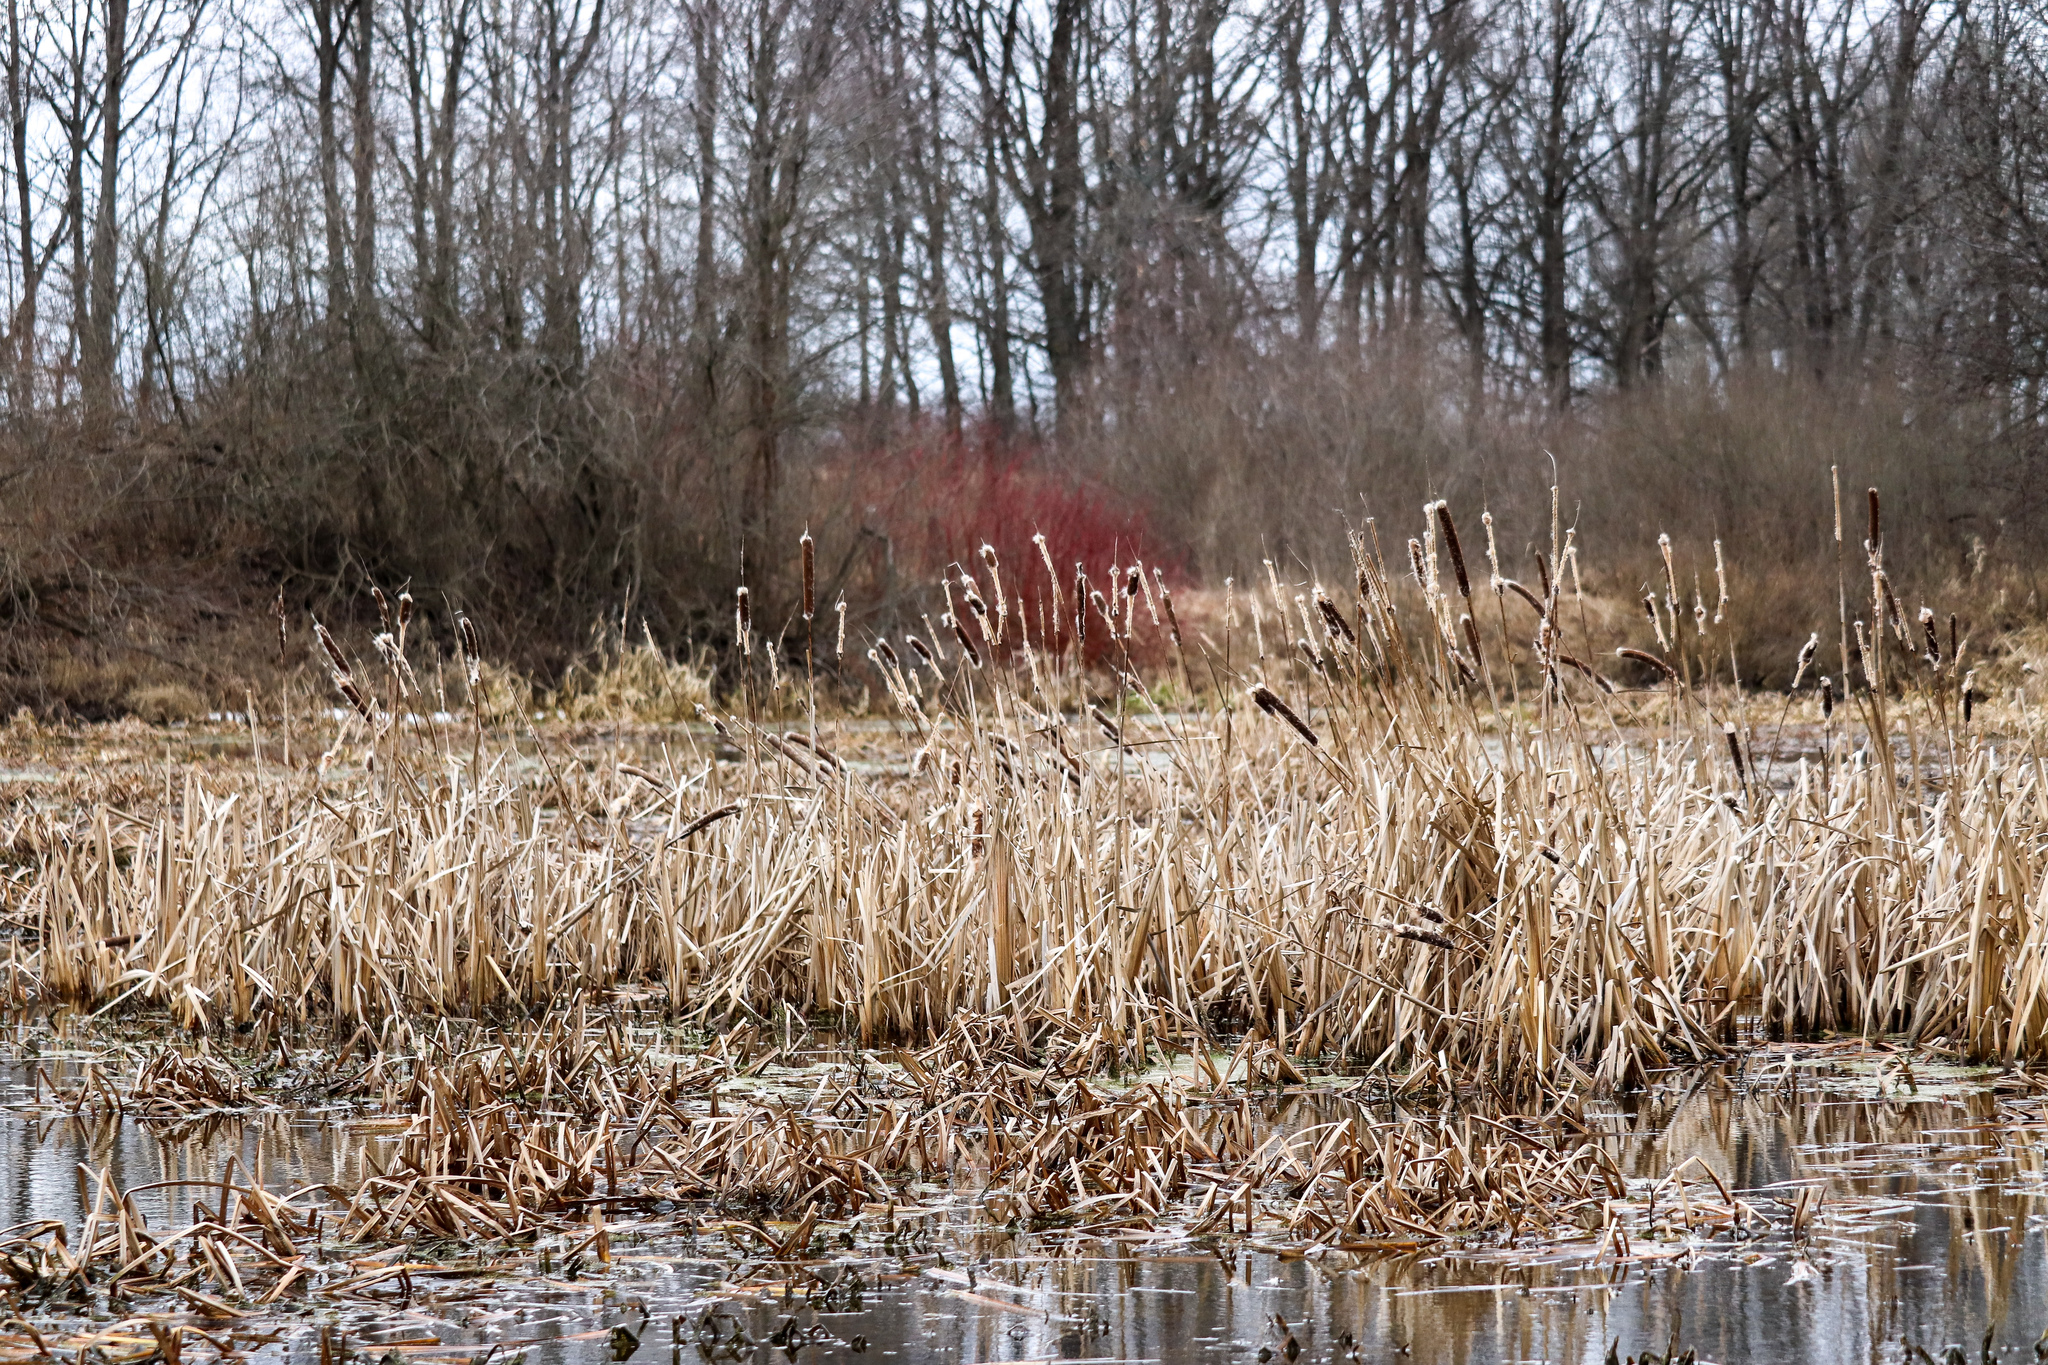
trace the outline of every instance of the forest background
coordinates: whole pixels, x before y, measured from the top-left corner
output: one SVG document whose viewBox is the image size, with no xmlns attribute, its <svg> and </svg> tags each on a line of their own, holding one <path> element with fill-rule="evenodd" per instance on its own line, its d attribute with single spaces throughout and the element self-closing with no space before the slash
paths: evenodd
<svg viewBox="0 0 2048 1365">
<path fill-rule="evenodd" d="M 868 632 L 928 609 L 944 566 L 993 542 L 1006 563 L 1031 564 L 1035 531 L 1095 573 L 1139 555 L 1194 592 L 1262 577 L 1261 560 L 1346 582 L 1345 534 L 1375 517 L 1392 560 L 1429 497 L 1494 518 L 1507 571 L 1534 578 L 1557 480 L 1594 591 L 1619 620 L 1663 570 L 1655 538 L 1673 535 L 1681 581 L 1706 580 L 1724 550 L 1749 681 L 1784 681 L 1800 641 L 1834 622 L 1840 573 L 1829 481 L 1885 488 L 1887 565 L 1909 606 L 1933 599 L 1983 639 L 2019 640 L 2038 613 L 2048 329 L 2048 10 L 2039 0 L 139 0 L 135 0 L 5 0 L 0 279 L 0 706 L 82 718 L 231 702 L 281 664 L 274 610 L 374 620 L 364 587 L 409 588 L 427 608 L 414 634 L 453 653 L 451 607 L 483 623 L 492 655 L 555 677 L 604 633 L 723 657 L 743 580 L 767 635 L 795 611 L 795 537 L 815 534 L 820 592 Z"/>
</svg>

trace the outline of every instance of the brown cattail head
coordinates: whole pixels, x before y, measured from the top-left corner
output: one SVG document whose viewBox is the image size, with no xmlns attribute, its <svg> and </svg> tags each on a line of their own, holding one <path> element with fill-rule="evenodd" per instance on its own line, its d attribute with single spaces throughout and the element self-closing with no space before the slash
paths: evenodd
<svg viewBox="0 0 2048 1365">
<path fill-rule="evenodd" d="M 916 635 L 907 635 L 907 642 L 927 668 L 937 673 L 938 667 L 932 648 Z"/>
<path fill-rule="evenodd" d="M 897 653 L 885 638 L 877 641 L 876 649 L 882 657 L 891 668 L 900 669 L 900 662 Z"/>
<path fill-rule="evenodd" d="M 964 653 L 973 667 L 979 670 L 982 666 L 982 658 L 979 650 L 969 633 L 959 621 L 949 615 L 946 619 L 951 622 L 957 639 Z"/>
<path fill-rule="evenodd" d="M 1623 647 L 1616 650 L 1617 656 L 1634 660 L 1649 665 L 1655 669 L 1666 679 L 1675 681 L 1678 676 L 1676 669 L 1662 658 L 1648 652 L 1627 647 Z"/>
<path fill-rule="evenodd" d="M 804 621 L 812 621 L 815 613 L 815 543 L 807 529 L 800 538 L 802 614 Z"/>
<path fill-rule="evenodd" d="M 1746 786 L 1748 779 L 1743 755 L 1736 728 L 1732 722 L 1724 722 L 1723 731 L 1738 780 Z"/>
<path fill-rule="evenodd" d="M 1961 696 L 1963 721 L 1966 726 L 1971 722 L 1973 714 L 1975 698 L 1974 687 L 1974 669 L 1964 677 Z"/>
<path fill-rule="evenodd" d="M 337 671 L 333 678 L 338 691 L 351 706 L 366 722 L 374 724 L 374 713 L 369 703 L 353 679 Z"/>
<path fill-rule="evenodd" d="M 373 585 L 371 591 L 379 612 L 381 629 L 388 634 L 392 629 L 392 620 L 390 603 L 382 589 Z"/>
<path fill-rule="evenodd" d="M 1835 690 L 1831 677 L 1823 675 L 1820 679 L 1820 686 L 1824 719 L 1831 719 L 1835 705 Z"/>
<path fill-rule="evenodd" d="M 1548 559 L 1541 550 L 1533 550 L 1532 554 L 1539 571 L 1539 583 L 1544 601 L 1549 602 L 1555 597 Z"/>
<path fill-rule="evenodd" d="M 1867 489 L 1868 509 L 1868 546 L 1872 553 L 1879 554 L 1882 549 L 1882 534 L 1879 490 L 1873 486 Z"/>
<path fill-rule="evenodd" d="M 1419 539 L 1411 537 L 1407 542 L 1411 563 L 1411 568 L 1418 586 L 1428 592 L 1427 577 L 1424 564 L 1424 547 Z"/>
<path fill-rule="evenodd" d="M 1456 529 L 1445 502 L 1439 501 L 1436 505 L 1436 518 L 1443 534 L 1461 596 L 1469 602 L 1471 594 L 1469 579 Z"/>
<path fill-rule="evenodd" d="M 1559 662 L 1575 669 L 1590 679 L 1606 693 L 1612 695 L 1615 691 L 1614 685 L 1589 664 L 1567 653 L 1560 651 L 1556 657 Z"/>
<path fill-rule="evenodd" d="M 331 662 L 332 669 L 339 679 L 352 676 L 352 671 L 345 656 L 327 628 L 316 620 L 314 626 L 317 640 Z"/>
<path fill-rule="evenodd" d="M 1154 571 L 1159 601 L 1166 618 L 1170 639 L 1177 649 L 1182 646 L 1183 640 L 1170 594 L 1165 583 L 1163 572 L 1155 567 Z"/>
<path fill-rule="evenodd" d="M 458 613 L 456 620 L 458 638 L 465 660 L 468 685 L 473 688 L 479 684 L 480 678 L 481 652 L 478 632 L 472 621 L 464 614 Z"/>
<path fill-rule="evenodd" d="M 1925 657 L 1930 666 L 1939 666 L 1942 660 L 1941 649 L 1935 626 L 1935 614 L 1932 609 L 1923 605 L 1919 613 L 1919 620 L 1923 630 L 1926 646 Z"/>
<path fill-rule="evenodd" d="M 747 586 L 741 585 L 736 590 L 736 622 L 739 633 L 744 636 L 751 631 L 751 608 L 750 591 Z"/>
<path fill-rule="evenodd" d="M 1948 617 L 1949 637 L 1949 658 L 1953 661 L 1959 663 L 1961 656 L 1959 637 L 1959 623 L 1957 614 L 1951 612 Z"/>
<path fill-rule="evenodd" d="M 1472 618 L 1469 614 L 1461 614 L 1461 626 L 1473 658 L 1483 664 L 1483 654 L 1481 646 L 1480 637 Z"/>
<path fill-rule="evenodd" d="M 1342 614 L 1318 584 L 1314 590 L 1315 604 L 1332 638 L 1340 638 L 1348 645 L 1356 647 L 1355 633 Z"/>
<path fill-rule="evenodd" d="M 402 590 L 398 599 L 398 643 L 402 653 L 408 629 L 414 613 L 414 599 L 408 590 Z"/>
<path fill-rule="evenodd" d="M 1316 746 L 1320 743 L 1314 731 L 1264 683 L 1258 683 L 1249 689 L 1250 699 L 1264 712 L 1287 723 L 1311 746 Z"/>
<path fill-rule="evenodd" d="M 288 631 L 288 621 L 284 598 L 284 591 L 281 585 L 272 609 L 278 625 L 279 653 L 280 668 L 287 663 L 289 642 Z"/>
<path fill-rule="evenodd" d="M 1089 704 L 1089 714 L 1105 737 L 1110 743 L 1123 748 L 1124 740 L 1120 728 L 1113 719 L 1096 704 Z"/>
</svg>

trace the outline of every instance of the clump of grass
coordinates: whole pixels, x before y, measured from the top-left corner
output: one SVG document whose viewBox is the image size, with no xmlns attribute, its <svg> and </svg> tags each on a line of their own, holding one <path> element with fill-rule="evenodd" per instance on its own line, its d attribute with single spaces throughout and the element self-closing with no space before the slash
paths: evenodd
<svg viewBox="0 0 2048 1365">
<path fill-rule="evenodd" d="M 615 634 L 601 639 L 593 649 L 567 669 L 558 687 L 549 694 L 545 706 L 575 721 L 629 720 L 671 724 L 695 719 L 697 708 L 713 700 L 716 674 L 709 649 L 701 646 L 678 658 L 661 648 L 643 627 L 643 638 L 636 642 Z"/>
</svg>

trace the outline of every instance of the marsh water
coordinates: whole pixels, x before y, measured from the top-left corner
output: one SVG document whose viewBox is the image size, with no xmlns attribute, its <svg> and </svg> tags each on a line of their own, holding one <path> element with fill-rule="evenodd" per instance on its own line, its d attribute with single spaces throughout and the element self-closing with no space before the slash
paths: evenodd
<svg viewBox="0 0 2048 1365">
<path fill-rule="evenodd" d="M 1288 1337 L 1305 1361 L 1592 1362 L 1678 1347 L 1719 1362 L 1889 1362 L 1941 1356 L 1956 1343 L 1976 1362 L 1990 1329 L 1992 1358 L 2030 1359 L 2048 1323 L 2048 1151 L 2038 1102 L 1995 1091 L 1987 1074 L 1920 1072 L 1912 1089 L 1873 1066 L 1824 1064 L 1685 1075 L 1589 1118 L 1626 1172 L 1656 1177 L 1695 1157 L 1773 1225 L 1755 1236 L 1658 1243 L 1619 1265 L 1587 1244 L 1379 1257 L 1191 1241 L 1169 1229 L 1104 1237 L 1005 1233 L 972 1218 L 972 1192 L 922 1187 L 887 1249 L 859 1244 L 817 1270 L 830 1292 L 736 1276 L 733 1255 L 686 1232 L 687 1219 L 630 1214 L 615 1222 L 613 1265 L 577 1280 L 508 1262 L 505 1271 L 419 1277 L 404 1296 L 321 1302 L 281 1317 L 253 1356 L 318 1361 L 322 1328 L 382 1365 L 524 1358 L 532 1365 L 664 1360 L 1129 1361 L 1288 1360 Z M 141 1210 L 156 1228 L 184 1219 L 194 1187 L 166 1182 L 218 1180 L 229 1163 L 274 1189 L 326 1182 L 352 1187 L 393 1126 L 332 1110 L 268 1112 L 172 1122 L 52 1115 L 34 1104 L 40 1079 L 17 1067 L 0 1080 L 0 1226 L 49 1217 L 76 1224 L 83 1211 L 81 1166 L 107 1170 Z M 1324 1116 L 1331 1099 L 1309 1095 L 1276 1102 L 1274 1123 Z"/>
</svg>

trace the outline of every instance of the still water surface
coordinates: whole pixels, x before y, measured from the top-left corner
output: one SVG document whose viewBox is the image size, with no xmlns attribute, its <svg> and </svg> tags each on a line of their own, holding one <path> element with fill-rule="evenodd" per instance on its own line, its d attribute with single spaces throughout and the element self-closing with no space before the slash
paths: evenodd
<svg viewBox="0 0 2048 1365">
<path fill-rule="evenodd" d="M 640 1333 L 636 1362 L 840 1360 L 947 1363 L 1076 1359 L 1150 1361 L 1286 1360 L 1283 1316 L 1305 1362 L 1596 1362 L 1678 1344 L 1711 1362 L 1902 1362 L 1962 1342 L 1975 1362 L 1987 1327 L 1995 1329 L 1993 1359 L 2030 1360 L 2048 1322 L 2048 1192 L 2041 1112 L 1966 1085 L 1881 1094 L 1872 1078 L 1840 1071 L 1799 1085 L 1744 1090 L 1720 1076 L 1648 1096 L 1604 1118 L 1623 1169 L 1652 1176 L 1697 1156 L 1780 1228 L 1754 1240 L 1642 1246 L 1669 1259 L 1619 1268 L 1575 1250 L 1365 1259 L 1339 1254 L 1305 1258 L 1171 1241 L 1020 1237 L 938 1217 L 932 1238 L 883 1257 L 864 1247 L 824 1274 L 862 1278 L 858 1311 L 816 1311 L 773 1291 L 735 1291 L 717 1249 L 675 1234 L 671 1220 L 618 1220 L 612 1274 L 574 1283 L 528 1275 L 424 1283 L 408 1306 L 322 1304 L 279 1322 L 282 1338 L 254 1356 L 316 1361 L 318 1323 L 346 1330 L 367 1361 L 441 1363 L 524 1354 L 529 1365 L 595 1365 L 615 1359 L 609 1328 L 623 1323 Z M 230 1157 L 273 1189 L 323 1182 L 353 1187 L 379 1137 L 338 1112 L 265 1113 L 184 1124 L 35 1117 L 18 1107 L 0 1112 L 0 1223 L 81 1216 L 79 1165 L 108 1168 L 123 1188 L 173 1179 L 217 1180 Z M 137 1197 L 153 1227 L 183 1223 L 193 1192 L 170 1187 Z M 1786 1230 L 1801 1188 L 1826 1189 L 1811 1235 L 1798 1247 Z M 0 1104 L 29 1099 L 25 1077 L 12 1072 Z"/>
</svg>

